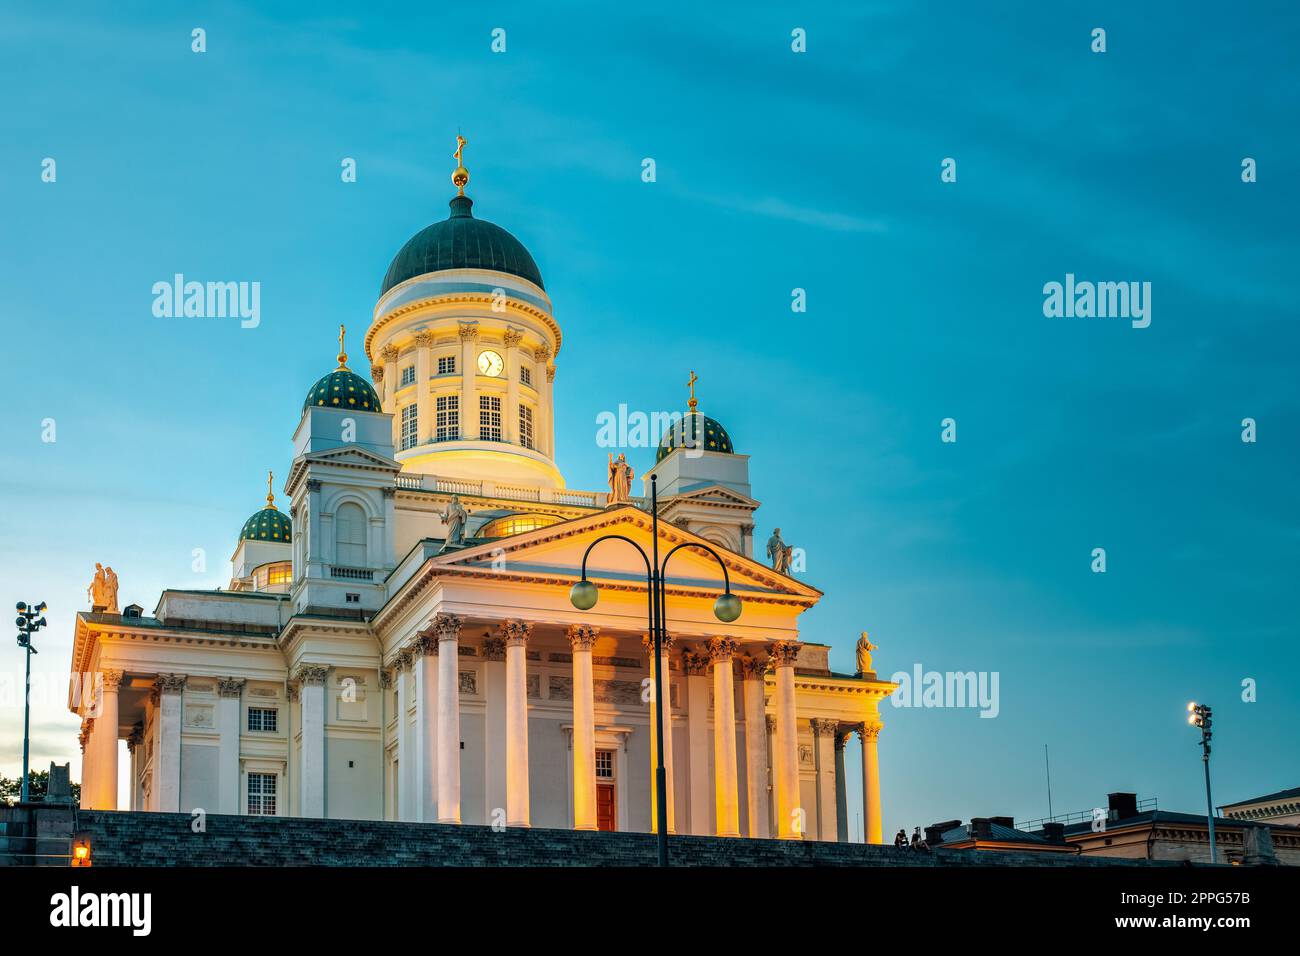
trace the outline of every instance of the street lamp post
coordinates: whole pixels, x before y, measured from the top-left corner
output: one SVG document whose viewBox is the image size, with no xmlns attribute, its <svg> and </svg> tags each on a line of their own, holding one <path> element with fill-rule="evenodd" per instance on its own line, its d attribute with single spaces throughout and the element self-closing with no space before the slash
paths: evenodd
<svg viewBox="0 0 1300 956">
<path fill-rule="evenodd" d="M 26 663 L 22 775 L 21 782 L 21 802 L 28 802 L 30 798 L 29 763 L 30 739 L 30 663 L 32 654 L 37 653 L 32 644 L 32 638 L 35 632 L 47 624 L 43 614 L 47 607 L 44 601 L 35 606 L 29 607 L 25 602 L 19 601 L 16 606 L 18 614 L 16 624 L 19 630 L 16 643 L 26 651 Z"/>
<path fill-rule="evenodd" d="M 648 590 L 648 621 L 653 641 L 655 717 L 658 730 L 656 742 L 656 786 L 658 862 L 661 867 L 668 866 L 667 835 L 667 799 L 666 770 L 664 762 L 665 712 L 662 688 L 662 666 L 661 648 L 666 631 L 665 624 L 666 612 L 664 584 L 667 565 L 674 553 L 683 548 L 695 548 L 711 554 L 722 569 L 725 592 L 715 600 L 714 615 L 727 624 L 738 619 L 742 611 L 742 603 L 730 590 L 729 576 L 725 563 L 715 550 L 707 545 L 691 542 L 678 544 L 668 552 L 660 563 L 657 532 L 657 475 L 651 475 L 652 554 L 648 556 L 639 544 L 626 536 L 614 534 L 601 536 L 589 545 L 583 555 L 580 580 L 570 590 L 570 602 L 579 610 L 590 610 L 597 602 L 599 595 L 598 587 L 586 578 L 587 558 L 595 546 L 606 540 L 617 539 L 631 544 L 641 556 L 646 566 Z"/>
<path fill-rule="evenodd" d="M 1207 813 L 1211 863 L 1217 863 L 1217 856 L 1215 836 L 1214 811 L 1211 794 L 1211 787 L 1209 765 L 1211 747 L 1210 743 L 1212 735 L 1212 710 L 1210 706 L 1190 702 L 1188 706 L 1189 724 L 1200 728 L 1207 802 Z"/>
</svg>

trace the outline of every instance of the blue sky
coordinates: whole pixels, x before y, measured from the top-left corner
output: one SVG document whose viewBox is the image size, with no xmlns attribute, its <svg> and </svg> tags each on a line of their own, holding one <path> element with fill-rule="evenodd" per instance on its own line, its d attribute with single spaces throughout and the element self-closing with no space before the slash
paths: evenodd
<svg viewBox="0 0 1300 956">
<path fill-rule="evenodd" d="M 688 369 L 697 369 L 702 410 L 722 421 L 751 464 L 761 541 L 776 524 L 808 555 L 804 578 L 828 595 L 803 621 L 803 637 L 833 645 L 832 664 L 849 671 L 858 630 L 872 632 L 878 670 L 998 671 L 1001 714 L 886 708 L 881 750 L 886 830 L 977 814 L 1045 815 L 1043 744 L 1051 745 L 1054 809 L 1083 810 L 1124 789 L 1189 812 L 1204 806 L 1196 736 L 1184 723 L 1188 698 L 1216 706 L 1215 802 L 1296 786 L 1300 762 L 1294 582 L 1300 550 L 1296 302 L 1297 15 L 1284 4 L 1121 3 L 681 5 L 596 13 L 566 4 L 404 5 L 192 4 L 184 12 L 136 3 L 50 7 L 18 0 L 0 16 L 0 283 L 9 366 L 0 491 L 0 568 L 8 598 L 50 602 L 36 680 L 65 681 L 73 619 L 96 559 L 119 570 L 123 598 L 152 608 L 161 587 L 223 585 L 239 526 L 261 502 L 264 470 L 285 471 L 301 396 L 332 363 L 337 323 L 364 329 L 390 257 L 413 232 L 446 215 L 453 135 L 465 132 L 476 214 L 510 228 L 536 256 L 566 336 L 556 381 L 558 461 L 574 487 L 604 485 L 595 419 L 602 410 L 680 408 Z M 262 283 L 262 323 L 152 317 L 150 287 L 174 274 Z M 1042 286 L 1069 273 L 1093 280 L 1152 282 L 1152 324 L 1043 317 Z M 76 757 L 75 723 L 56 694 L 42 693 L 34 714 L 33 765 Z M 20 653 L 7 644 L 0 704 L 0 772 L 18 768 Z M 357 159 L 358 183 L 340 183 L 341 158 Z M 207 29 L 208 53 L 189 51 L 194 26 Z M 808 53 L 790 52 L 792 28 L 807 29 Z M 1107 29 L 1107 53 L 1090 53 L 1092 28 Z M 1240 162 L 1258 160 L 1259 182 L 1241 183 Z M 793 288 L 807 289 L 808 313 L 791 314 Z M 1242 418 L 1258 420 L 1259 441 L 1240 441 Z M 57 183 L 40 182 L 42 158 L 57 159 Z M 958 182 L 940 183 L 943 158 L 957 159 Z M 939 441 L 943 418 L 957 420 L 957 443 Z M 640 181 L 642 158 L 656 159 L 658 182 Z M 1107 573 L 1090 572 L 1095 547 L 1107 549 Z M 208 573 L 191 571 L 192 549 L 208 552 Z M 506 29 L 506 53 L 489 51 L 494 27 Z M 1241 701 L 1244 678 L 1258 681 L 1258 701 Z M 57 442 L 41 442 L 43 419 L 56 419 Z"/>
</svg>

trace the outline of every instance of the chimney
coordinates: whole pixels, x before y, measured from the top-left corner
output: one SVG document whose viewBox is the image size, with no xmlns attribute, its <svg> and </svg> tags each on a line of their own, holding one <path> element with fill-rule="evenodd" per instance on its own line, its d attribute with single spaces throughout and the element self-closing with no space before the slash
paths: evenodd
<svg viewBox="0 0 1300 956">
<path fill-rule="evenodd" d="M 1137 815 L 1137 798 L 1135 793 L 1118 792 L 1108 794 L 1108 818 L 1113 821 L 1130 818 Z"/>
<path fill-rule="evenodd" d="M 930 826 L 926 827 L 924 831 L 927 844 L 932 848 L 943 844 L 943 834 L 947 831 L 961 825 L 961 820 L 951 820 L 937 823 Z"/>
<path fill-rule="evenodd" d="M 992 822 L 991 818 L 972 818 L 970 822 L 970 836 L 975 840 L 983 839 L 987 840 L 992 838 Z"/>
<path fill-rule="evenodd" d="M 1064 830 L 1064 824 L 1060 822 L 1048 822 L 1043 824 L 1042 831 L 1043 838 L 1049 842 L 1056 843 L 1065 843 Z"/>
<path fill-rule="evenodd" d="M 992 823 L 998 825 L 1011 829 L 1015 828 L 1014 818 L 1003 816 L 995 816 L 988 818 Z"/>
</svg>

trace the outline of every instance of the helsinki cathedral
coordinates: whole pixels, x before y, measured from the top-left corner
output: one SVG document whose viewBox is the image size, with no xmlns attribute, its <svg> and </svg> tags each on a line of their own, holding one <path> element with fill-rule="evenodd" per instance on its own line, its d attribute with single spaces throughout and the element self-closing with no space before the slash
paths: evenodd
<svg viewBox="0 0 1300 956">
<path fill-rule="evenodd" d="M 664 436 L 642 490 L 658 492 L 657 543 L 649 499 L 629 494 L 626 464 L 612 461 L 609 491 L 569 489 L 554 456 L 553 390 L 564 342 L 541 271 L 521 241 L 474 212 L 459 142 L 450 215 L 413 235 L 392 258 L 362 344 L 370 378 L 350 366 L 341 334 L 337 365 L 305 390 L 279 505 L 272 492 L 239 531 L 226 590 L 163 590 L 151 615 L 104 597 L 76 617 L 69 707 L 82 718 L 82 805 L 86 808 L 246 814 L 629 831 L 653 831 L 662 808 L 670 833 L 848 841 L 847 792 L 862 789 L 865 839 L 881 843 L 878 758 L 879 702 L 893 691 L 861 652 L 856 675 L 832 673 L 826 645 L 800 639 L 799 618 L 822 594 L 785 570 L 789 560 L 756 560 L 748 460 L 720 423 L 698 411 L 693 378 L 688 410 Z M 673 552 L 662 582 L 665 637 L 656 661 L 648 621 L 647 553 Z M 658 734 L 652 676 L 664 687 L 666 798 L 660 809 L 654 784 Z M 861 747 L 862 775 L 846 780 L 844 747 Z M 739 600 L 739 616 L 717 612 L 727 591 Z M 128 775 L 128 805 L 119 807 L 119 779 Z"/>
</svg>

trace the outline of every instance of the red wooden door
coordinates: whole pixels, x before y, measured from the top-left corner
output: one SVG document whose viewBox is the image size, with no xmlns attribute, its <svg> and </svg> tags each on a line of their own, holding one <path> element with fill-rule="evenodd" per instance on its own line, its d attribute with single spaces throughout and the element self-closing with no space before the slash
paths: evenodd
<svg viewBox="0 0 1300 956">
<path fill-rule="evenodd" d="M 597 817 L 598 831 L 614 831 L 616 827 L 615 806 L 615 784 L 597 784 Z"/>
</svg>

